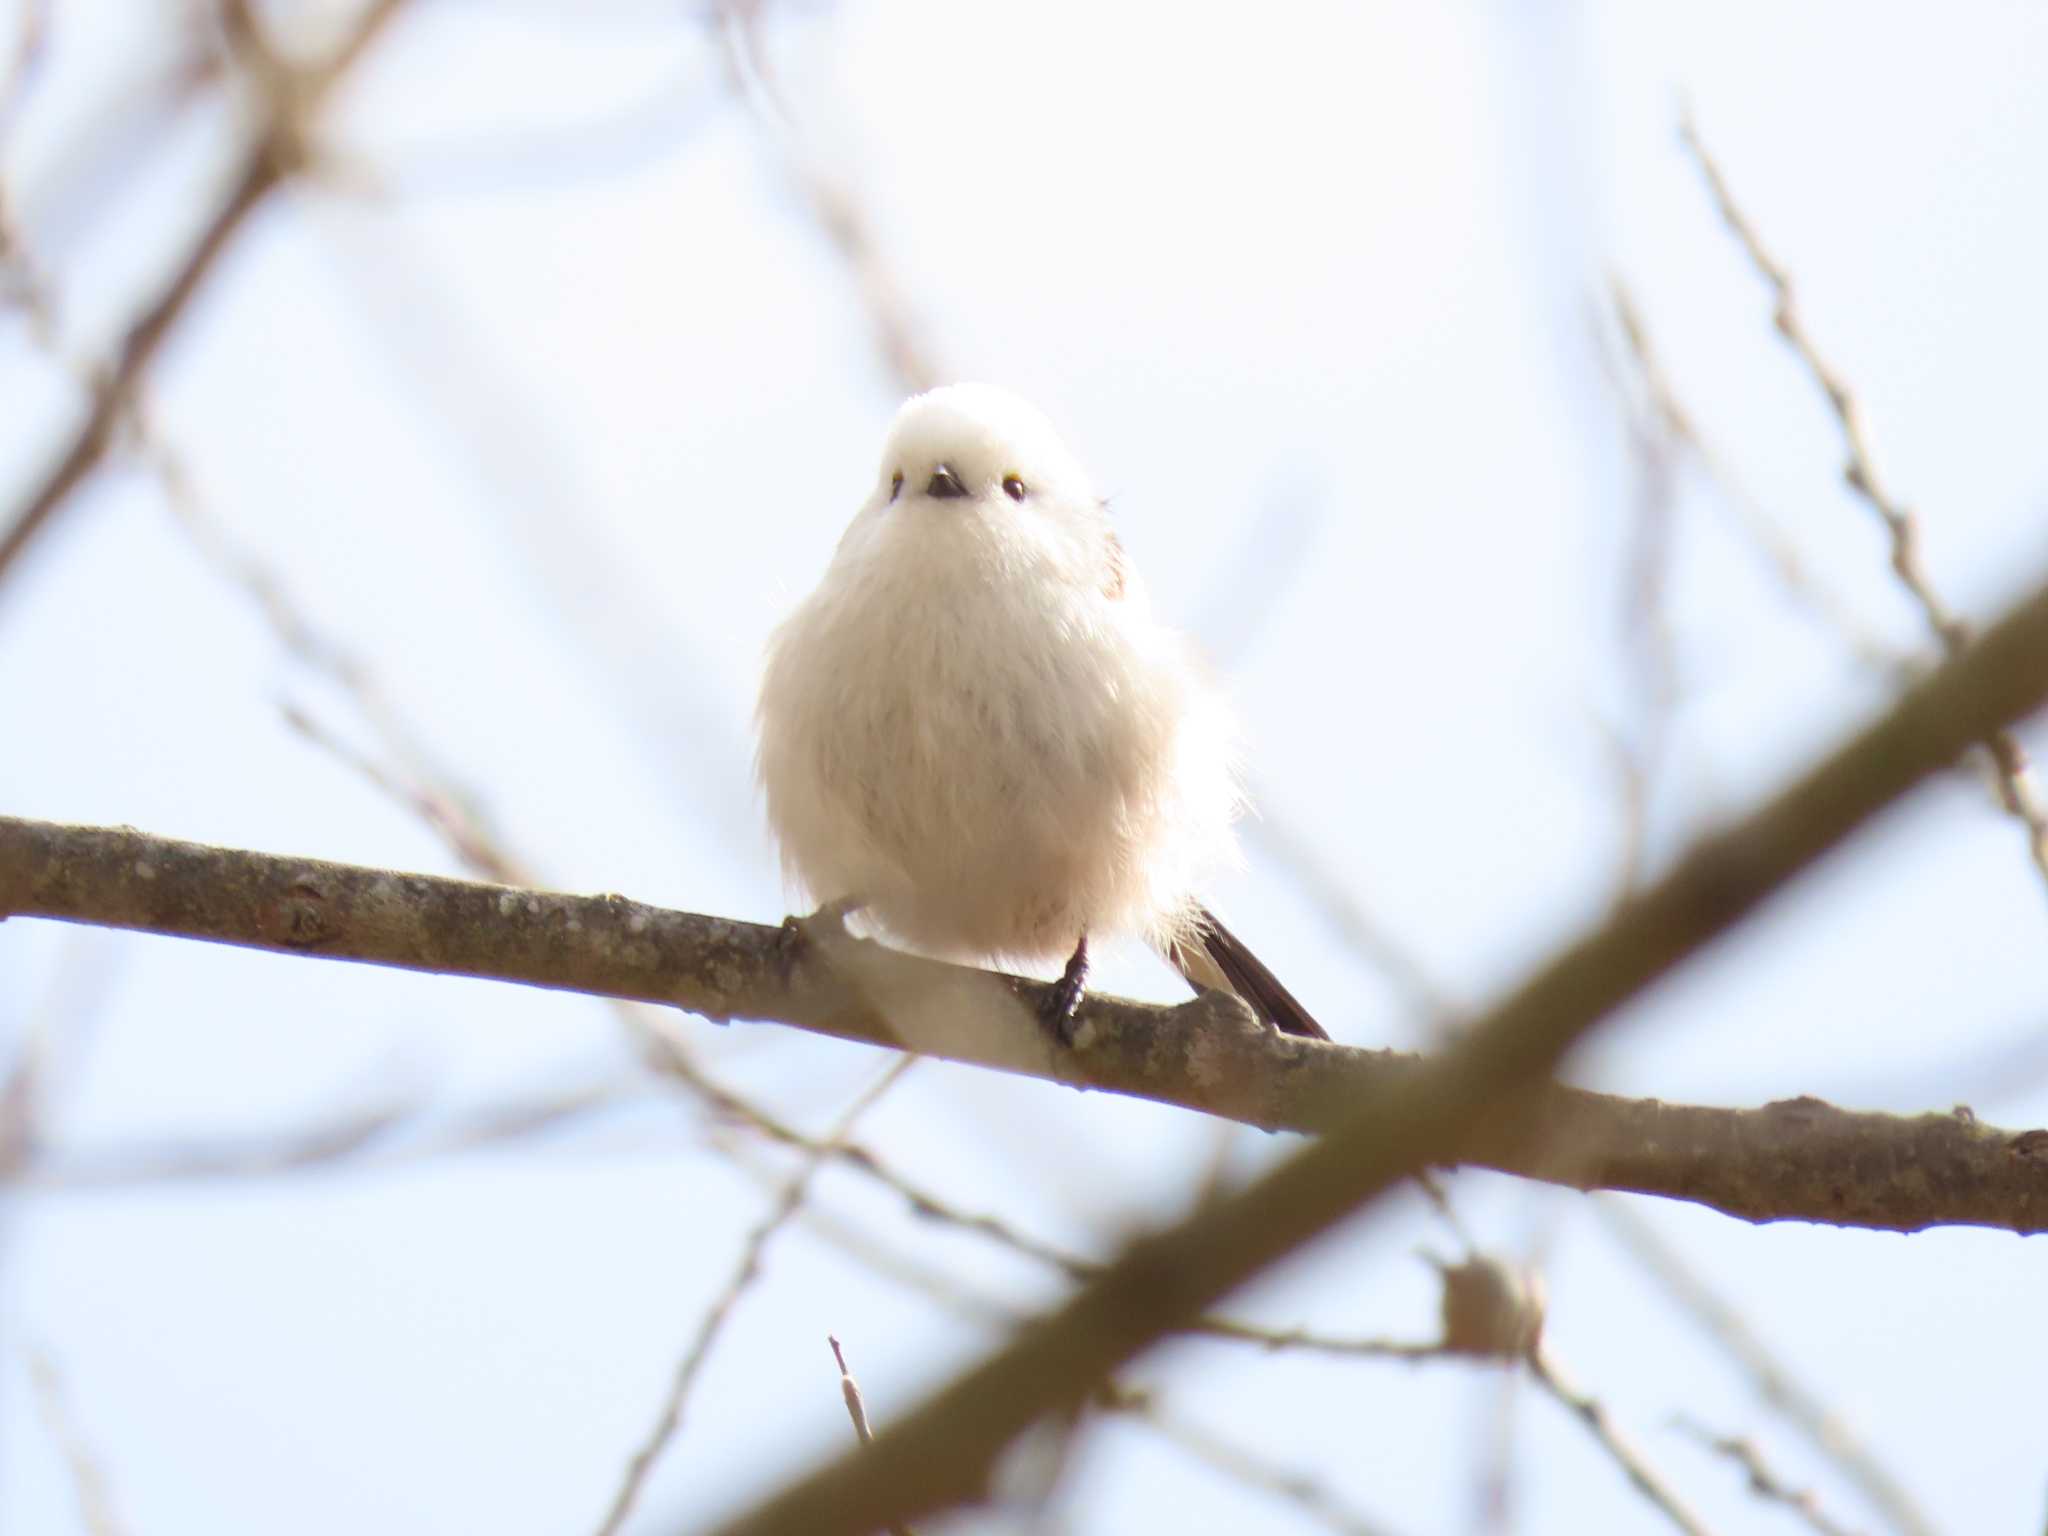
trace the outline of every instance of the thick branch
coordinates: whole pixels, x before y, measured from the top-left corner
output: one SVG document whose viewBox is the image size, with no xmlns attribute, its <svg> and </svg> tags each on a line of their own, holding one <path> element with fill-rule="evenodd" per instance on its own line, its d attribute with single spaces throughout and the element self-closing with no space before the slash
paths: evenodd
<svg viewBox="0 0 2048 1536">
<path fill-rule="evenodd" d="M 828 934 L 793 948 L 781 929 L 652 907 L 615 896 L 574 896 L 198 845 L 138 833 L 0 818 L 0 910 L 316 956 L 669 1004 L 715 1019 L 767 1020 L 888 1047 L 909 1043 L 925 1054 L 1178 1105 L 1277 1131 L 1324 1132 L 1373 1091 L 1402 1091 L 1422 1066 L 1420 1057 L 1310 1043 L 1249 1027 L 1227 1007 L 1170 1008 L 1099 997 L 1086 1004 L 1076 1051 L 1054 1051 L 1031 1014 L 1038 983 L 930 962 Z M 1954 1224 L 2048 1231 L 2048 1132 L 2002 1132 L 1960 1113 L 1911 1117 L 1850 1113 L 1808 1098 L 1746 1110 L 1668 1104 L 1548 1086 L 1512 1134 L 1474 1135 L 1457 1160 L 1572 1187 L 1619 1189 L 1694 1201 L 1752 1221 L 1801 1220 L 1903 1231 Z"/>
</svg>

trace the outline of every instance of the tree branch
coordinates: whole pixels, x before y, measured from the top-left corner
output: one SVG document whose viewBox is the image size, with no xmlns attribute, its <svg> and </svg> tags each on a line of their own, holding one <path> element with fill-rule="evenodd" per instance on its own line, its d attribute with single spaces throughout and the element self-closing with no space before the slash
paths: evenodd
<svg viewBox="0 0 2048 1536">
<path fill-rule="evenodd" d="M 714 1020 L 756 1020 L 1194 1109 L 1271 1130 L 1327 1132 L 1372 1093 L 1405 1091 L 1425 1065 L 1417 1056 L 1304 1042 L 1250 1026 L 1231 1007 L 1197 1002 L 1169 1008 L 1096 995 L 1085 1004 L 1075 1050 L 1055 1050 L 1034 1021 L 1040 983 L 925 960 L 827 932 L 807 944 L 777 928 L 649 906 L 612 895 L 568 895 L 180 842 L 127 829 L 77 827 L 0 817 L 0 914 L 53 918 L 271 950 L 672 1005 Z M 1607 1188 L 1693 1201 L 1751 1221 L 1797 1220 L 1905 1231 L 1943 1224 L 2048 1231 L 2048 1132 L 2003 1132 L 1963 1112 L 1912 1117 L 1842 1111 L 1810 1097 L 1744 1110 L 1634 1100 L 1551 1084 L 1512 1129 L 1473 1135 L 1451 1159 L 1580 1189 Z"/>
</svg>

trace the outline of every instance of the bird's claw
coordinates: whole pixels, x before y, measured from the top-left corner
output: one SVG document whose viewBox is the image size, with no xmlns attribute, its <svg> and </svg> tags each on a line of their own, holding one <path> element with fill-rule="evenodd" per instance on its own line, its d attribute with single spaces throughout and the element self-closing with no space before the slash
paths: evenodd
<svg viewBox="0 0 2048 1536">
<path fill-rule="evenodd" d="M 1062 1046 L 1071 1046 L 1073 1042 L 1076 1016 L 1085 991 L 1084 984 L 1072 983 L 1064 977 L 1049 986 L 1042 996 L 1039 1008 L 1040 1020 Z"/>
<path fill-rule="evenodd" d="M 1089 965 L 1087 944 L 1085 934 L 1079 941 L 1060 978 L 1043 993 L 1039 1008 L 1040 1020 L 1062 1046 L 1071 1047 L 1074 1040 L 1076 1017 L 1085 996 Z"/>
</svg>

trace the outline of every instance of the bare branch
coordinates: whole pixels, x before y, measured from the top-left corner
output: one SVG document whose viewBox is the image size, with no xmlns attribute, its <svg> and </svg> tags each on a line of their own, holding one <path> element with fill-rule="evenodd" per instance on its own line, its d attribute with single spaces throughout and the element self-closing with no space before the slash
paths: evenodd
<svg viewBox="0 0 2048 1536">
<path fill-rule="evenodd" d="M 1764 1501 L 1785 1506 L 1820 1536 L 1855 1536 L 1849 1528 L 1837 1523 L 1820 1508 L 1817 1497 L 1811 1490 L 1795 1490 L 1772 1470 L 1753 1441 L 1744 1438 L 1718 1435 L 1681 1414 L 1675 1426 L 1694 1437 L 1709 1449 L 1734 1462 L 1746 1472 L 1751 1491 Z"/>
<path fill-rule="evenodd" d="M 52 1358 L 41 1349 L 30 1349 L 28 1361 L 39 1415 L 69 1468 L 79 1508 L 80 1523 L 90 1536 L 122 1536 L 127 1528 L 114 1510 L 105 1464 L 84 1435 L 72 1414 L 61 1374 Z"/>
<path fill-rule="evenodd" d="M 372 0 L 336 51 L 320 66 L 293 74 L 290 87 L 274 92 L 268 120 L 229 181 L 230 189 L 159 293 L 129 327 L 113 361 L 95 391 L 86 417 L 40 476 L 28 496 L 0 533 L 0 579 L 68 497 L 96 468 L 121 423 L 135 389 L 163 343 L 250 214 L 302 163 L 304 122 L 322 98 L 334 88 L 396 13 L 405 0 Z"/>
<path fill-rule="evenodd" d="M 1666 1482 L 1598 1400 L 1568 1381 L 1548 1347 L 1540 1345 L 1530 1351 L 1526 1361 L 1532 1377 L 1557 1401 L 1578 1417 L 1607 1453 L 1623 1470 L 1632 1485 L 1687 1536 L 1707 1536 L 1708 1529 Z"/>
<path fill-rule="evenodd" d="M 1681 123 L 1681 139 L 1697 163 L 1723 219 L 1774 294 L 1774 325 L 1824 394 L 1838 424 L 1846 456 L 1844 479 L 1882 521 L 1889 535 L 1892 568 L 1949 657 L 1959 654 L 1969 641 L 1969 627 L 1935 590 L 1922 558 L 1920 529 L 1916 516 L 1878 477 L 1859 403 L 1839 373 L 1823 358 L 1795 303 L 1789 272 L 1766 250 L 1755 227 L 1737 201 L 1720 168 L 1700 138 L 1689 115 Z M 2044 882 L 2048 884 L 2048 812 L 2022 746 L 2010 730 L 1990 731 L 1983 741 L 1993 759 L 2003 805 L 2026 829 L 2031 856 Z"/>
</svg>

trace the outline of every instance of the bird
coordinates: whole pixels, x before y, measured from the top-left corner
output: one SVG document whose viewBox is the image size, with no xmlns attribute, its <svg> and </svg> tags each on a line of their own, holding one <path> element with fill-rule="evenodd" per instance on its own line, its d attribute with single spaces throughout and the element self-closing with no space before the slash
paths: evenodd
<svg viewBox="0 0 2048 1536">
<path fill-rule="evenodd" d="M 757 776 L 787 877 L 837 914 L 856 910 L 896 942 L 940 958 L 1064 966 L 1044 1000 L 1045 1023 L 1070 1045 L 1095 937 L 1136 936 L 1154 947 L 1196 988 L 1233 992 L 1271 1029 L 1326 1040 L 1325 1029 L 1201 900 L 1202 883 L 1238 863 L 1233 823 L 1246 806 L 1238 768 L 1240 733 L 1223 691 L 1189 637 L 1157 619 L 1090 477 L 1039 409 L 1000 386 L 959 382 L 916 394 L 901 405 L 886 435 L 877 477 L 817 583 L 770 636 L 757 706 Z"/>
</svg>

